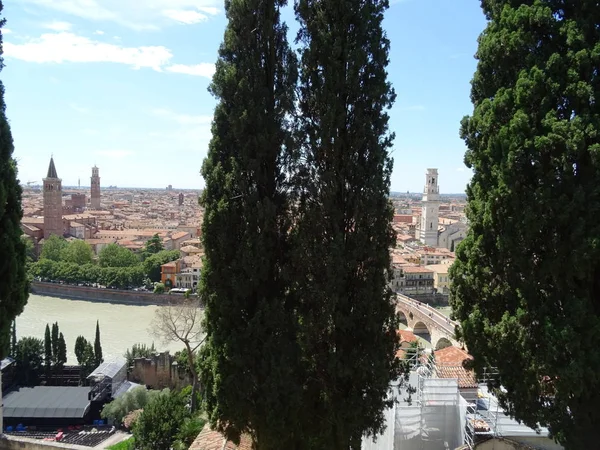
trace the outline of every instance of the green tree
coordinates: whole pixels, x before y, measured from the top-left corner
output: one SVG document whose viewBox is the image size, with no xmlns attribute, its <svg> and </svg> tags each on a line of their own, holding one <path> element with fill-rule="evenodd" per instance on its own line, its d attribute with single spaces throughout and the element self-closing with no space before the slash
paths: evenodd
<svg viewBox="0 0 600 450">
<path fill-rule="evenodd" d="M 147 257 L 151 255 L 156 254 L 164 250 L 164 246 L 161 239 L 158 234 L 154 234 L 146 243 L 143 252 L 144 257 Z"/>
<path fill-rule="evenodd" d="M 94 254 L 92 249 L 90 245 L 83 240 L 72 240 L 68 245 L 62 252 L 61 256 L 63 261 L 80 265 L 90 264 L 93 262 Z"/>
<path fill-rule="evenodd" d="M 388 7 L 388 0 L 365 1 L 361 0 L 298 0 L 295 5 L 296 16 L 300 23 L 298 39 L 301 44 L 300 109 L 301 162 L 299 169 L 298 219 L 293 229 L 295 270 L 298 275 L 297 293 L 302 303 L 299 309 L 301 328 L 299 339 L 303 353 L 306 382 L 302 416 L 314 447 L 333 449 L 359 448 L 363 433 L 377 433 L 385 427 L 384 412 L 387 404 L 389 384 L 399 376 L 399 363 L 395 356 L 399 344 L 396 332 L 398 324 L 392 294 L 388 287 L 390 268 L 390 250 L 395 244 L 395 236 L 391 226 L 393 208 L 388 200 L 392 162 L 389 153 L 394 137 L 388 130 L 388 111 L 396 97 L 386 74 L 390 44 L 382 28 L 384 13 Z"/>
<path fill-rule="evenodd" d="M 452 282 L 451 295 L 454 316 L 461 322 L 461 332 L 479 374 L 487 366 L 497 367 L 499 376 L 494 385 L 502 405 L 529 426 L 548 425 L 555 438 L 569 449 L 595 448 L 600 438 L 600 411 L 596 406 L 600 400 L 600 222 L 600 133 L 600 78 L 597 73 L 600 62 L 600 10 L 596 1 L 575 1 L 543 0 L 531 1 L 485 0 L 481 4 L 489 24 L 480 37 L 477 54 L 478 64 L 472 83 L 473 115 L 462 120 L 461 135 L 468 147 L 464 161 L 474 174 L 467 188 L 469 233 L 457 250 L 457 260 L 450 270 Z"/>
<path fill-rule="evenodd" d="M 51 235 L 46 240 L 45 238 L 40 256 L 40 259 L 45 259 L 54 261 L 59 262 L 63 260 L 63 255 L 69 244 L 64 237 L 56 235 Z"/>
<path fill-rule="evenodd" d="M 135 358 L 148 358 L 153 355 L 157 353 L 157 352 L 153 342 L 152 345 L 148 346 L 145 344 L 134 344 L 131 349 L 128 349 L 124 355 L 125 359 L 126 357 L 128 367 L 132 367 Z"/>
<path fill-rule="evenodd" d="M 177 260 L 180 256 L 180 252 L 177 250 L 170 251 L 164 250 L 152 255 L 151 255 L 144 260 L 143 265 L 144 272 L 149 279 L 153 282 L 159 282 L 161 278 L 161 266 L 169 262 Z"/>
<path fill-rule="evenodd" d="M 116 244 L 112 243 L 104 247 L 99 254 L 99 263 L 100 267 L 121 268 L 135 266 L 139 264 L 139 259 L 134 253 L 127 249 Z"/>
<path fill-rule="evenodd" d="M 88 342 L 83 336 L 78 336 L 75 343 L 74 351 L 77 361 L 80 366 L 83 365 L 84 361 L 84 356 L 85 352 Z"/>
<path fill-rule="evenodd" d="M 44 346 L 42 340 L 31 337 L 24 337 L 19 340 L 17 344 L 16 358 L 17 370 L 17 379 L 20 386 L 34 386 L 38 384 L 40 376 L 43 370 Z"/>
<path fill-rule="evenodd" d="M 212 424 L 236 440 L 242 432 L 253 432 L 259 449 L 293 447 L 292 440 L 299 437 L 293 430 L 296 425 L 296 403 L 299 399 L 300 385 L 295 377 L 297 355 L 293 298 L 286 280 L 289 255 L 289 232 L 291 225 L 290 178 L 295 149 L 288 121 L 294 114 L 295 89 L 297 78 L 297 61 L 287 42 L 287 26 L 279 19 L 286 0 L 232 0 L 225 3 L 228 22 L 210 90 L 217 100 L 208 155 L 201 170 L 206 183 L 201 200 L 205 210 L 202 232 L 206 258 L 203 270 L 200 296 L 206 304 L 207 341 L 203 351 L 203 379 L 208 413 Z M 245 396 L 235 394 L 237 380 L 244 378 Z M 287 402 L 275 400 L 285 392 Z"/>
<path fill-rule="evenodd" d="M 66 343 L 62 332 L 60 332 L 58 340 L 57 348 L 56 363 L 56 368 L 57 372 L 61 373 L 67 360 L 67 352 Z"/>
<path fill-rule="evenodd" d="M 86 341 L 82 356 L 82 362 L 80 370 L 80 378 L 83 385 L 87 376 L 89 376 L 97 366 L 95 363 L 95 357 L 94 350 L 92 344 L 88 341 Z"/>
<path fill-rule="evenodd" d="M 155 283 L 153 292 L 157 294 L 163 294 L 165 291 L 165 284 L 161 283 Z"/>
<path fill-rule="evenodd" d="M 59 329 L 58 322 L 56 322 L 52 324 L 51 333 L 51 337 L 52 359 L 52 366 L 56 366 L 58 362 L 58 355 L 59 349 L 58 351 L 59 341 Z"/>
<path fill-rule="evenodd" d="M 35 248 L 35 245 L 32 239 L 25 235 L 22 235 L 21 238 L 25 246 L 26 257 L 26 261 L 29 263 L 33 263 L 37 260 L 37 256 Z"/>
<path fill-rule="evenodd" d="M 0 256 L 0 359 L 5 357 L 8 353 L 10 345 L 10 330 L 13 320 L 22 312 L 28 297 L 29 281 L 26 275 L 26 248 L 21 236 L 20 222 L 23 214 L 21 203 L 22 191 L 17 178 L 17 164 L 13 156 L 14 146 L 9 123 L 6 114 L 6 106 L 4 98 L 5 89 L 0 81 Z M 2 38 L 0 34 L 0 71 L 4 66 L 2 56 L 3 52 Z M 0 29 L 5 25 L 5 19 L 1 18 L 0 23 Z M 4 6 L 0 0 L 0 14 Z"/>
<path fill-rule="evenodd" d="M 184 420 L 188 415 L 183 399 L 179 396 L 173 393 L 165 392 L 152 398 L 145 407 L 143 411 L 134 426 L 134 434 L 136 446 L 142 450 L 161 450 L 170 448 L 177 436 L 180 428 Z"/>
<path fill-rule="evenodd" d="M 99 321 L 97 320 L 96 332 L 95 336 L 94 347 L 95 362 L 96 366 L 99 366 L 103 361 L 102 346 L 101 348 L 100 336 Z"/>
<path fill-rule="evenodd" d="M 138 386 L 109 403 L 104 406 L 101 412 L 101 417 L 110 420 L 116 425 L 120 425 L 127 414 L 138 409 L 142 409 L 155 397 L 159 395 L 168 395 L 169 391 L 168 389 L 163 391 L 153 390 L 147 390 L 145 386 Z"/>
<path fill-rule="evenodd" d="M 53 362 L 52 343 L 50 329 L 48 323 L 46 326 L 44 340 L 44 359 L 46 379 L 49 380 L 51 373 L 51 369 Z"/>
</svg>

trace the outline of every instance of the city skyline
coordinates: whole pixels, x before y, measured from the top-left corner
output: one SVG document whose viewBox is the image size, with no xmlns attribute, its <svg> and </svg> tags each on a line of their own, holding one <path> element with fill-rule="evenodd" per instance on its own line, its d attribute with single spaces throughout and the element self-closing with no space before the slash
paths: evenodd
<svg viewBox="0 0 600 450">
<path fill-rule="evenodd" d="M 11 123 L 21 183 L 32 181 L 40 184 L 50 156 L 54 154 L 65 186 L 77 186 L 79 179 L 87 179 L 94 164 L 102 168 L 102 186 L 162 188 L 172 183 L 175 189 L 203 189 L 204 183 L 199 173 L 210 137 L 210 123 L 215 101 L 207 91 L 226 23 L 221 2 L 209 0 L 156 0 L 144 5 L 132 0 L 82 1 L 10 0 L 5 3 L 6 31 L 3 36 L 6 67 L 3 74 L 6 91 L 7 115 Z M 470 82 L 476 66 L 474 58 L 478 36 L 486 24 L 478 3 L 462 0 L 448 4 L 442 0 L 406 0 L 393 2 L 386 16 L 385 27 L 391 42 L 389 78 L 397 93 L 397 100 L 390 114 L 390 130 L 397 133 L 393 150 L 394 168 L 391 183 L 391 192 L 422 192 L 423 175 L 428 167 L 438 167 L 441 193 L 463 193 L 471 174 L 463 163 L 465 145 L 458 135 L 460 119 L 473 110 L 469 100 Z M 290 41 L 294 40 L 297 25 L 289 5 L 282 14 L 290 29 Z M 37 128 L 35 134 L 30 132 L 33 123 Z M 447 21 L 450 14 L 458 19 Z"/>
</svg>

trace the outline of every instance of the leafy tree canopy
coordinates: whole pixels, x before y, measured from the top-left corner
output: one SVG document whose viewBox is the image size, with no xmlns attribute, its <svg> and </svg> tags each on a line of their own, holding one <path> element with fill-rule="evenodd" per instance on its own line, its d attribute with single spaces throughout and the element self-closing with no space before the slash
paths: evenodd
<svg viewBox="0 0 600 450">
<path fill-rule="evenodd" d="M 44 353 L 44 344 L 42 340 L 34 337 L 24 337 L 19 340 L 17 344 L 16 356 L 17 372 L 17 379 L 20 386 L 36 386 L 39 382 L 40 376 L 43 371 Z"/>
<path fill-rule="evenodd" d="M 114 243 L 112 243 L 102 249 L 99 254 L 99 265 L 102 267 L 110 267 L 112 268 L 129 267 L 139 264 L 139 259 L 134 253 L 129 250 Z"/>
<path fill-rule="evenodd" d="M 63 236 L 52 235 L 45 239 L 44 240 L 40 257 L 40 259 L 50 260 L 58 262 L 62 260 L 64 252 L 70 244 L 67 241 Z"/>
<path fill-rule="evenodd" d="M 80 265 L 91 264 L 94 258 L 94 254 L 92 249 L 90 245 L 83 240 L 73 240 L 62 250 L 61 255 L 61 260 L 68 263 L 72 263 Z"/>
<path fill-rule="evenodd" d="M 529 0 L 486 0 L 481 3 L 489 25 L 479 38 L 478 65 L 472 84 L 473 115 L 462 120 L 461 135 L 468 148 L 464 161 L 474 174 L 467 189 L 470 229 L 465 240 L 458 246 L 456 263 L 450 268 L 452 306 L 477 371 L 493 365 L 500 375 L 494 384 L 503 406 L 529 426 L 548 425 L 555 438 L 568 449 L 595 448 L 600 440 L 600 377 L 600 172 L 600 74 L 600 10 L 596 1 Z"/>
</svg>

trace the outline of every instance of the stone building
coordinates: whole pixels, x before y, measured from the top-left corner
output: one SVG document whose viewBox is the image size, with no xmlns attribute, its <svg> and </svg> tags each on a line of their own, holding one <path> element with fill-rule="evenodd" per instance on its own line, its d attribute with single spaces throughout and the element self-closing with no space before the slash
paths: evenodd
<svg viewBox="0 0 600 450">
<path fill-rule="evenodd" d="M 45 240 L 52 235 L 63 236 L 63 225 L 62 218 L 63 214 L 62 195 L 62 180 L 58 177 L 53 158 L 51 157 L 47 175 L 43 180 L 43 202 L 44 208 L 43 231 Z"/>
<path fill-rule="evenodd" d="M 91 196 L 90 205 L 91 209 L 96 210 L 101 209 L 101 205 L 100 198 L 101 200 L 99 170 L 95 165 L 92 169 L 91 184 Z"/>
</svg>

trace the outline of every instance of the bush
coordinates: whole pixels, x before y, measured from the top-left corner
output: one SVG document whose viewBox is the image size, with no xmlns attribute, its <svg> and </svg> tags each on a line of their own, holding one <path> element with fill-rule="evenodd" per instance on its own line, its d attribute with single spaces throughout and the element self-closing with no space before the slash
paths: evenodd
<svg viewBox="0 0 600 450">
<path fill-rule="evenodd" d="M 164 391 L 148 390 L 143 386 L 139 386 L 128 392 L 104 406 L 101 413 L 102 418 L 111 420 L 115 425 L 121 425 L 125 417 L 134 410 L 142 409 L 156 397 L 162 393 L 168 394 L 170 390 L 166 389 Z"/>
<path fill-rule="evenodd" d="M 170 448 L 177 437 L 179 429 L 188 415 L 187 409 L 181 396 L 169 393 L 163 393 L 153 398 L 146 406 L 137 421 L 134 427 L 134 435 L 136 442 L 136 446 L 141 450 L 162 450 Z"/>
</svg>

